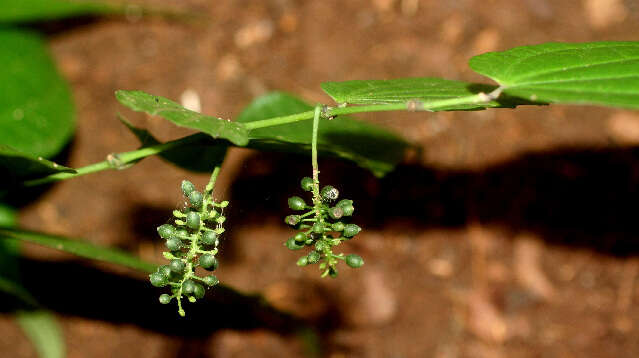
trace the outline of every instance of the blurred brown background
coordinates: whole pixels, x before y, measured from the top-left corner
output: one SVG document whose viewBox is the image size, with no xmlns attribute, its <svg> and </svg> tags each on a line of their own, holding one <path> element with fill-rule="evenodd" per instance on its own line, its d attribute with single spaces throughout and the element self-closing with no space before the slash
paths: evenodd
<svg viewBox="0 0 639 358">
<path fill-rule="evenodd" d="M 341 269 L 339 279 L 321 279 L 315 268 L 296 268 L 297 254 L 280 246 L 292 233 L 282 223 L 288 196 L 299 195 L 298 179 L 310 173 L 310 158 L 233 149 L 222 172 L 217 194 L 232 201 L 218 276 L 222 282 L 247 292 L 261 292 L 273 305 L 308 321 L 316 329 L 322 357 L 639 357 L 639 231 L 636 208 L 639 197 L 639 112 L 555 105 L 547 107 L 451 113 L 390 113 L 357 116 L 393 130 L 424 149 L 381 181 L 345 162 L 321 161 L 322 182 L 335 185 L 356 203 L 355 222 L 365 229 L 344 251 L 361 253 L 367 264 L 360 270 Z M 172 7 L 206 16 L 206 20 L 187 22 L 140 16 L 133 6 L 126 17 L 67 22 L 48 29 L 51 48 L 61 70 L 72 84 L 78 115 L 78 132 L 68 152 L 68 165 L 78 167 L 103 160 L 107 154 L 135 149 L 138 141 L 114 118 L 119 110 L 164 140 L 188 134 L 164 121 L 125 111 L 112 96 L 116 89 L 136 89 L 178 100 L 199 102 L 204 113 L 233 119 L 253 98 L 272 90 L 285 90 L 312 102 L 332 103 L 319 87 L 322 81 L 430 76 L 489 82 L 469 70 L 467 60 L 475 54 L 550 41 L 636 40 L 639 32 L 639 2 L 632 0 L 459 0 L 251 1 L 157 0 L 142 4 Z M 312 354 L 313 340 L 288 324 L 243 314 L 241 303 L 200 310 L 187 304 L 187 318 L 198 323 L 177 323 L 175 308 L 158 305 L 156 291 L 140 275 L 90 263 L 73 286 L 59 282 L 34 288 L 44 304 L 59 312 L 70 357 L 295 357 Z M 20 221 L 26 228 L 84 238 L 91 242 L 123 248 L 158 263 L 162 247 L 154 232 L 180 203 L 179 182 L 186 177 L 202 187 L 209 177 L 186 172 L 153 157 L 127 170 L 98 173 L 57 184 L 21 214 Z M 0 316 L 0 355 L 4 357 L 35 357 L 33 348 L 9 316 Z M 33 264 L 24 274 L 65 273 L 66 255 L 30 246 L 26 251 Z"/>
</svg>

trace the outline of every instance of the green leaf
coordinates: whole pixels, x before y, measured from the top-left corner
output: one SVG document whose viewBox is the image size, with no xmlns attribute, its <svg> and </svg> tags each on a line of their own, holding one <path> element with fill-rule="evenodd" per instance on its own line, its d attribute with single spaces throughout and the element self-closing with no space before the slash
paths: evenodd
<svg viewBox="0 0 639 358">
<path fill-rule="evenodd" d="M 0 35 L 0 93 L 0 144 L 5 144 L 33 156 L 50 157 L 60 152 L 71 137 L 75 128 L 74 110 L 68 85 L 58 72 L 40 36 L 26 31 L 2 29 Z"/>
<path fill-rule="evenodd" d="M 503 86 L 505 94 L 541 102 L 562 103 L 591 104 L 627 108 L 639 108 L 639 42 L 594 42 L 590 43 L 547 43 L 538 45 L 517 47 L 503 52 L 492 52 L 473 57 L 468 64 L 473 70 L 494 80 Z"/>
<path fill-rule="evenodd" d="M 361 121 L 356 121 L 341 116 L 332 120 L 322 120 L 319 127 L 318 142 L 318 148 L 321 154 L 333 156 L 353 161 L 362 167 L 371 170 L 376 176 L 382 176 L 393 169 L 396 164 L 402 160 L 404 151 L 409 146 L 406 142 L 397 136 L 383 129 Z M 251 148 L 302 153 L 310 153 L 310 147 L 312 135 L 312 121 L 308 120 L 282 125 L 251 130 L 249 134 Z M 255 100 L 242 112 L 236 121 L 244 123 L 313 110 L 312 106 L 288 94 L 276 92 L 261 97 Z"/>
<path fill-rule="evenodd" d="M 228 143 L 213 140 L 207 135 L 199 133 L 192 136 L 195 137 L 189 144 L 165 151 L 159 154 L 160 157 L 184 169 L 197 172 L 210 172 L 216 165 L 221 165 L 225 157 Z M 134 126 L 122 116 L 118 116 L 119 120 L 135 135 L 144 147 L 160 144 L 162 144 L 146 130 Z"/>
<path fill-rule="evenodd" d="M 2 0 L 2 11 L 0 11 L 0 23 L 31 22 L 41 20 L 48 20 L 83 15 L 91 15 L 111 13 L 118 11 L 119 8 L 112 4 L 97 1 L 67 0 Z"/>
<path fill-rule="evenodd" d="M 55 319 L 54 315 L 47 311 L 43 310 L 36 310 L 32 311 L 19 311 L 16 316 L 18 323 L 34 345 L 40 358 L 61 358 L 65 357 L 65 345 L 61 330 Z"/>
<path fill-rule="evenodd" d="M 340 82 L 326 82 L 321 85 L 322 89 L 338 103 L 355 104 L 378 104 L 407 103 L 411 101 L 418 101 L 427 107 L 429 103 L 442 100 L 461 98 L 475 95 L 481 92 L 487 93 L 497 88 L 496 86 L 477 84 L 438 78 L 402 78 L 404 79 L 381 80 L 356 80 Z M 460 104 L 434 108 L 433 111 L 452 110 L 472 110 L 483 109 L 487 107 L 500 107 L 504 106 L 513 107 L 515 104 L 491 102 L 481 104 Z"/>
<path fill-rule="evenodd" d="M 226 139 L 239 146 L 245 146 L 248 142 L 248 130 L 241 124 L 205 115 L 187 109 L 177 103 L 165 98 L 148 94 L 141 91 L 134 91 L 118 90 L 115 94 L 120 103 L 129 108 L 136 111 L 144 112 L 151 115 L 157 115 L 179 126 L 188 128 L 203 132 L 209 135 L 215 139 L 221 138 Z"/>
<path fill-rule="evenodd" d="M 90 259 L 108 262 L 141 271 L 150 272 L 156 270 L 156 265 L 144 261 L 123 251 L 117 249 L 102 247 L 84 241 L 72 240 L 64 237 L 22 230 L 14 229 L 0 228 L 0 240 L 5 239 L 19 240 L 29 242 L 67 252 L 82 257 Z"/>
<path fill-rule="evenodd" d="M 4 177 L 6 182 L 11 180 L 16 181 L 45 176 L 51 174 L 64 172 L 69 173 L 77 173 L 74 169 L 63 166 L 48 160 L 41 157 L 35 157 L 31 155 L 23 153 L 15 149 L 5 145 L 0 144 L 0 175 Z"/>
</svg>

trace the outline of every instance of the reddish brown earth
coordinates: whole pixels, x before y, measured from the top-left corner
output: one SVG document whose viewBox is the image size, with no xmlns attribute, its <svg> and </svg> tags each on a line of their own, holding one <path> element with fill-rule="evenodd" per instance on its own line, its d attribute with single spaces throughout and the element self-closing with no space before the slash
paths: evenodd
<svg viewBox="0 0 639 358">
<path fill-rule="evenodd" d="M 280 246 L 291 233 L 282 223 L 288 195 L 298 194 L 297 181 L 311 169 L 308 158 L 233 150 L 222 172 L 217 194 L 230 200 L 228 232 L 221 254 L 220 281 L 243 291 L 262 293 L 270 303 L 307 321 L 318 335 L 303 334 L 290 318 L 278 316 L 214 289 L 207 304 L 189 306 L 186 321 L 176 319 L 174 307 L 158 307 L 157 295 L 140 274 L 89 262 L 79 267 L 61 263 L 74 258 L 37 247 L 24 248 L 32 264 L 24 276 L 61 271 L 70 283 L 32 285 L 32 290 L 44 304 L 58 312 L 70 357 L 297 357 L 314 352 L 326 357 L 639 357 L 639 228 L 635 206 L 639 199 L 639 113 L 588 107 L 552 106 L 462 113 L 405 113 L 373 114 L 357 117 L 392 129 L 424 149 L 381 181 L 347 163 L 321 162 L 323 182 L 335 184 L 357 203 L 356 222 L 366 229 L 343 250 L 361 253 L 367 264 L 358 271 L 343 269 L 338 280 L 322 279 L 314 268 L 296 268 L 296 255 Z M 114 117 L 121 108 L 112 95 L 116 89 L 138 89 L 177 100 L 189 88 L 199 95 L 203 112 L 231 119 L 256 96 L 271 90 L 286 90 L 313 102 L 331 103 L 319 88 L 322 81 L 422 76 L 481 81 L 465 64 L 473 54 L 550 41 L 636 40 L 639 29 L 639 7 L 635 1 L 611 0 L 474 0 L 452 1 L 406 0 L 310 1 L 274 0 L 256 2 L 183 0 L 178 7 L 205 15 L 207 20 L 191 23 L 133 16 L 92 21 L 50 33 L 52 53 L 72 86 L 78 111 L 78 132 L 69 154 L 68 166 L 78 167 L 102 160 L 110 153 L 136 149 L 136 140 Z M 204 186 L 208 176 L 188 173 L 152 157 L 127 170 L 98 173 L 60 183 L 23 211 L 20 220 L 23 227 L 85 239 L 93 243 L 123 248 L 148 260 L 161 262 L 161 244 L 154 236 L 154 227 L 164 222 L 180 201 L 178 185 L 184 177 Z M 0 317 L 0 351 L 3 357 L 35 357 L 35 352 L 9 315 Z M 187 134 L 159 119 L 123 112 L 164 140 Z"/>
</svg>

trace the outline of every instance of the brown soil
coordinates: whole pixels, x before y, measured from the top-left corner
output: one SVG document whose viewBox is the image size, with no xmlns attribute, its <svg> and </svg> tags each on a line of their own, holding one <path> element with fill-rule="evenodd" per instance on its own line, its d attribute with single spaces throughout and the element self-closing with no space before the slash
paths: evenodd
<svg viewBox="0 0 639 358">
<path fill-rule="evenodd" d="M 80 272 L 67 255 L 35 247 L 24 248 L 30 263 L 24 274 L 26 280 L 44 272 L 75 276 L 75 282 L 36 283 L 29 286 L 43 304 L 58 312 L 70 357 L 293 357 L 316 354 L 332 357 L 639 357 L 639 244 L 635 208 L 639 198 L 639 113 L 586 107 L 553 106 L 463 113 L 409 113 L 375 114 L 358 117 L 391 128 L 425 149 L 381 181 L 347 163 L 322 161 L 323 182 L 335 184 L 357 203 L 356 220 L 365 230 L 343 250 L 362 254 L 367 264 L 357 271 L 344 268 L 337 280 L 321 279 L 314 268 L 297 269 L 296 254 L 280 246 L 291 233 L 282 223 L 288 196 L 298 193 L 297 180 L 309 172 L 310 159 L 233 149 L 222 172 L 217 194 L 230 200 L 228 231 L 221 254 L 220 281 L 243 291 L 262 293 L 269 302 L 309 323 L 318 335 L 299 329 L 299 320 L 273 313 L 221 289 L 214 290 L 208 303 L 187 306 L 187 320 L 176 320 L 174 309 L 156 304 L 157 290 L 152 290 L 141 275 L 87 262 Z M 78 167 L 102 160 L 110 153 L 134 149 L 138 143 L 114 117 L 123 108 L 113 99 L 115 89 L 138 89 L 176 99 L 190 88 L 199 95 L 203 112 L 231 119 L 256 96 L 271 90 L 286 90 L 313 102 L 331 103 L 319 88 L 322 81 L 422 76 L 481 81 L 465 64 L 473 54 L 548 41 L 632 40 L 639 31 L 639 6 L 633 1 L 468 0 L 460 1 L 399 0 L 315 1 L 273 0 L 257 2 L 182 0 L 179 8 L 208 16 L 206 20 L 192 23 L 158 19 L 113 18 L 84 22 L 50 34 L 52 53 L 72 86 L 78 111 L 78 132 L 69 152 L 68 166 Z M 184 172 L 154 157 L 126 170 L 98 173 L 57 184 L 21 213 L 22 226 L 119 247 L 156 262 L 162 261 L 154 227 L 164 222 L 179 203 L 179 182 L 186 177 L 202 187 L 208 176 Z M 9 315 L 0 318 L 0 352 L 7 357 L 35 357 L 35 352 Z M 164 140 L 187 134 L 159 119 L 123 112 Z"/>
</svg>

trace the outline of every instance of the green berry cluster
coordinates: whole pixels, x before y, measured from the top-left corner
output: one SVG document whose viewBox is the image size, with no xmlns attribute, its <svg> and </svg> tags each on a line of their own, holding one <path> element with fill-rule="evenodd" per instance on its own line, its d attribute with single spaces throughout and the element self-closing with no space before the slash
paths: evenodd
<svg viewBox="0 0 639 358">
<path fill-rule="evenodd" d="M 344 241 L 350 240 L 361 231 L 360 227 L 346 221 L 354 212 L 353 201 L 348 199 L 337 200 L 340 192 L 332 186 L 328 185 L 319 190 L 319 183 L 308 177 L 304 177 L 301 181 L 302 190 L 313 192 L 313 205 L 308 205 L 300 196 L 293 196 L 288 199 L 289 208 L 296 211 L 307 211 L 300 215 L 290 215 L 285 217 L 285 222 L 299 231 L 292 237 L 286 241 L 284 245 L 291 250 L 298 250 L 308 245 L 312 249 L 308 254 L 299 258 L 297 262 L 298 267 L 319 263 L 319 269 L 323 271 L 322 276 L 336 277 L 338 273 L 336 266 L 339 260 L 344 260 L 349 267 L 356 268 L 360 267 L 365 263 L 359 255 L 354 254 L 346 255 L 333 253 L 333 247 Z"/>
<path fill-rule="evenodd" d="M 160 294 L 159 301 L 163 304 L 169 304 L 174 297 L 178 304 L 178 311 L 181 316 L 185 315 L 181 302 L 182 297 L 186 296 L 191 303 L 205 296 L 205 287 L 217 285 L 219 281 L 216 276 L 212 275 L 202 277 L 195 275 L 195 269 L 199 266 L 209 271 L 214 271 L 218 266 L 218 261 L 215 256 L 218 252 L 219 236 L 225 231 L 222 226 L 226 219 L 222 213 L 223 209 L 228 206 L 228 201 L 216 202 L 211 195 L 211 190 L 200 193 L 190 181 L 184 180 L 181 185 L 181 190 L 188 201 L 183 210 L 173 210 L 174 224 L 164 224 L 157 228 L 159 236 L 164 239 L 168 250 L 162 255 L 171 262 L 167 265 L 160 266 L 157 271 L 150 275 L 150 281 L 153 286 L 158 287 L 170 286 L 171 294 Z"/>
</svg>

